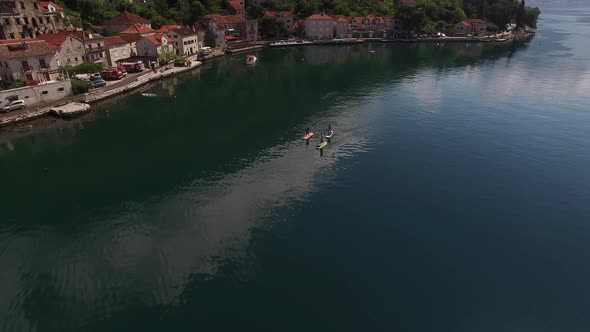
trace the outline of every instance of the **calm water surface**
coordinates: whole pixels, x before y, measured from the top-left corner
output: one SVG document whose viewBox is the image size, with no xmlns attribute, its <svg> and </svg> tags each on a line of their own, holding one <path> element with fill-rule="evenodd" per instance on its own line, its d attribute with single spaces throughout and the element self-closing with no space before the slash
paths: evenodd
<svg viewBox="0 0 590 332">
<path fill-rule="evenodd" d="M 241 55 L 206 64 L 198 72 L 153 86 L 149 91 L 177 98 L 143 98 L 138 93 L 104 106 L 100 111 L 72 122 L 47 121 L 0 133 L 0 331 L 7 331 L 477 331 L 590 331 L 590 100 L 590 8 L 566 10 L 545 9 L 537 36 L 529 41 L 508 46 L 367 44 L 358 46 L 268 49 L 259 52 L 260 65 L 246 68 Z M 300 139 L 307 125 L 317 132 L 331 123 L 337 133 L 322 155 Z"/>
</svg>

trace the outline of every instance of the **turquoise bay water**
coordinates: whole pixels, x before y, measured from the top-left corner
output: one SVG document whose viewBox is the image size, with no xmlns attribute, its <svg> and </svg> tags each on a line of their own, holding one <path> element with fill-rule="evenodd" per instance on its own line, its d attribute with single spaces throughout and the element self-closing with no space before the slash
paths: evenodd
<svg viewBox="0 0 590 332">
<path fill-rule="evenodd" d="M 260 50 L 260 65 L 247 68 L 241 55 L 206 64 L 198 72 L 151 87 L 149 91 L 177 98 L 143 98 L 138 93 L 105 105 L 92 115 L 69 122 L 49 120 L 0 133 L 0 208 L 0 331 L 148 331 L 181 330 L 232 331 L 237 329 L 284 331 L 587 331 L 590 327 L 589 245 L 590 143 L 590 42 L 589 8 L 555 9 L 544 9 L 538 34 L 530 41 L 504 46 L 470 44 L 422 45 L 371 44 L 355 46 Z M 336 133 L 323 155 L 300 139 L 307 125 L 317 132 L 331 123 Z"/>
</svg>

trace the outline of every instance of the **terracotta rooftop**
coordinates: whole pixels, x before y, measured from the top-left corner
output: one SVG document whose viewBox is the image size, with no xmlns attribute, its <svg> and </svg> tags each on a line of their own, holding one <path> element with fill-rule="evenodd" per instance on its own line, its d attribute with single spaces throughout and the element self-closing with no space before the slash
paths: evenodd
<svg viewBox="0 0 590 332">
<path fill-rule="evenodd" d="M 154 33 L 154 30 L 147 26 L 139 23 L 135 23 L 119 33 L 124 34 L 147 34 Z"/>
<path fill-rule="evenodd" d="M 164 33 L 169 32 L 175 29 L 180 28 L 180 25 L 163 25 L 163 26 L 156 30 L 156 32 L 160 33 Z"/>
<path fill-rule="evenodd" d="M 138 15 L 131 13 L 127 11 L 124 11 L 117 16 L 111 19 L 104 22 L 103 21 L 103 25 L 122 25 L 145 24 L 150 24 L 150 21 Z"/>
<path fill-rule="evenodd" d="M 105 45 L 108 46 L 115 45 L 128 44 L 128 42 L 121 37 L 119 36 L 114 36 L 110 37 L 105 37 L 104 40 Z"/>
<path fill-rule="evenodd" d="M 207 15 L 206 18 L 214 19 L 218 24 L 225 24 L 238 23 L 245 22 L 245 18 L 241 15 Z"/>
<path fill-rule="evenodd" d="M 81 40 L 78 36 L 71 32 L 59 32 L 61 33 L 53 34 L 41 34 L 35 39 L 40 40 L 42 40 L 48 43 L 48 44 L 52 44 L 57 46 L 61 46 L 62 44 L 67 38 L 72 37 Z"/>
<path fill-rule="evenodd" d="M 487 24 L 487 22 L 485 20 L 481 19 L 468 19 L 465 21 L 463 22 L 467 22 L 473 24 Z"/>
<path fill-rule="evenodd" d="M 143 37 L 145 38 L 153 44 L 156 45 L 161 45 L 162 43 L 162 39 L 163 35 L 162 33 L 158 33 L 156 34 L 145 36 Z"/>
<path fill-rule="evenodd" d="M 39 3 L 43 9 L 48 10 L 49 5 L 52 5 L 56 10 L 57 11 L 64 11 L 64 9 L 58 5 L 52 2 L 46 1 L 40 1 Z"/>
<path fill-rule="evenodd" d="M 267 16 L 272 16 L 276 17 L 279 16 L 288 17 L 292 17 L 293 15 L 294 14 L 290 11 L 268 11 L 264 14 Z"/>
<path fill-rule="evenodd" d="M 242 11 L 244 10 L 244 6 L 239 2 L 241 1 L 235 0 L 232 0 L 228 1 L 229 6 L 235 11 Z"/>
<path fill-rule="evenodd" d="M 49 44 L 44 41 L 28 41 L 20 43 L 12 44 L 0 44 L 0 57 L 10 59 L 31 57 L 48 55 L 55 54 L 55 47 L 51 47 Z"/>
<path fill-rule="evenodd" d="M 182 37 L 186 37 L 191 36 L 198 35 L 198 33 L 186 27 L 180 27 L 178 28 L 173 30 L 173 32 L 181 36 Z"/>
<path fill-rule="evenodd" d="M 340 17 L 335 21 L 340 22 L 344 22 L 348 23 L 348 19 L 345 17 Z"/>
<path fill-rule="evenodd" d="M 124 40 L 129 43 L 131 43 L 136 42 L 144 37 L 139 34 L 125 34 L 118 36 L 120 37 Z"/>
<path fill-rule="evenodd" d="M 314 14 L 306 18 L 306 20 L 332 20 L 334 19 L 330 16 L 322 13 L 320 14 Z"/>
</svg>

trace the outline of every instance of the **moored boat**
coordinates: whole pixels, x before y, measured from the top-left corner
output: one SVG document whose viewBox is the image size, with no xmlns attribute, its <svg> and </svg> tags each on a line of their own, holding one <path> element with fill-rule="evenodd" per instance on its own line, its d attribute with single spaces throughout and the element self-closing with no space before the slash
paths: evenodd
<svg viewBox="0 0 590 332">
<path fill-rule="evenodd" d="M 246 64 L 251 65 L 256 64 L 258 60 L 256 56 L 251 54 L 250 54 L 246 56 Z"/>
</svg>

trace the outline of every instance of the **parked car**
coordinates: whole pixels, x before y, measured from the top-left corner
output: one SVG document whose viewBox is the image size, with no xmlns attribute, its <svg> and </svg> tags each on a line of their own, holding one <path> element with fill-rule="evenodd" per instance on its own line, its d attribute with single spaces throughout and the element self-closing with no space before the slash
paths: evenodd
<svg viewBox="0 0 590 332">
<path fill-rule="evenodd" d="M 90 80 L 93 81 L 96 79 L 103 79 L 103 76 L 102 78 L 101 73 L 95 73 L 90 76 Z"/>
<path fill-rule="evenodd" d="M 422 34 L 418 37 L 421 38 L 428 38 L 428 35 L 426 34 Z"/>
<path fill-rule="evenodd" d="M 91 80 L 90 85 L 91 88 L 95 88 L 102 87 L 106 86 L 106 81 L 103 79 L 99 77 L 97 78 L 93 78 L 95 79 Z"/>
<path fill-rule="evenodd" d="M 27 106 L 25 102 L 22 100 L 15 100 L 11 102 L 6 106 L 4 108 L 4 112 L 8 112 L 17 110 L 25 108 Z"/>
</svg>

